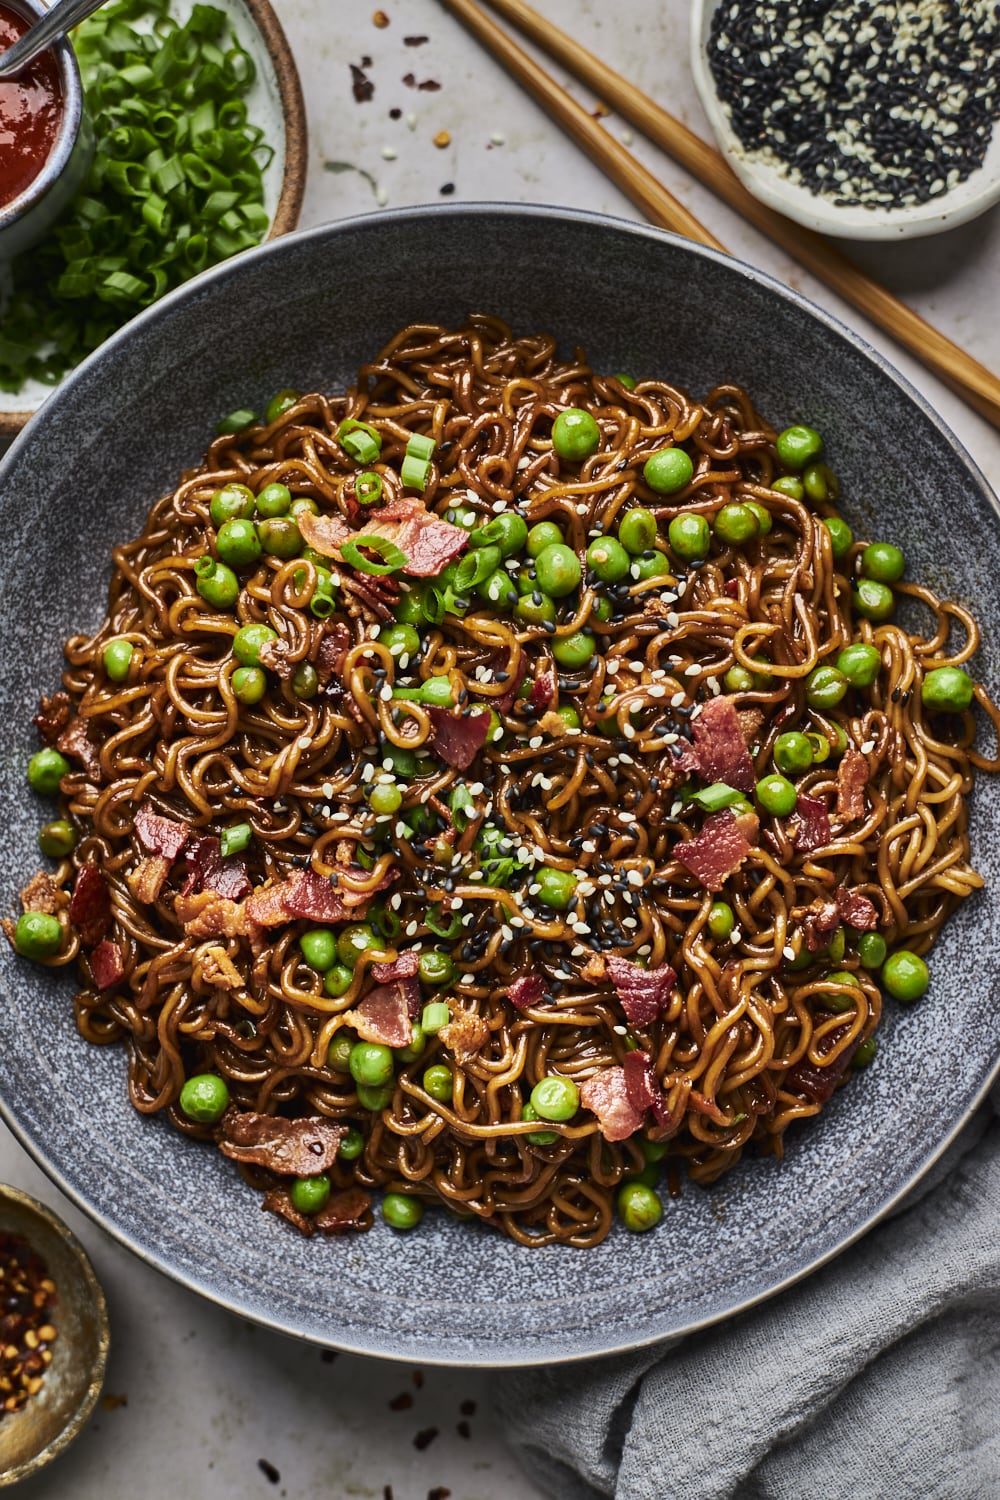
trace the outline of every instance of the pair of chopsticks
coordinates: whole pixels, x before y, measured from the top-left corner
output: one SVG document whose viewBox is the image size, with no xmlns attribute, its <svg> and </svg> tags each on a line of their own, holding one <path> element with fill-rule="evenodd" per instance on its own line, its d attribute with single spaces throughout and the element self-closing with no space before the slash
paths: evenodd
<svg viewBox="0 0 1000 1500">
<path fill-rule="evenodd" d="M 521 0 L 488 0 L 491 6 L 706 186 L 919 359 L 995 427 L 1000 428 L 1000 379 L 848 260 L 819 235 L 769 209 L 746 190 L 721 154 Z M 641 164 L 471 0 L 441 0 L 626 193 L 652 223 L 719 250 L 726 248 Z"/>
</svg>

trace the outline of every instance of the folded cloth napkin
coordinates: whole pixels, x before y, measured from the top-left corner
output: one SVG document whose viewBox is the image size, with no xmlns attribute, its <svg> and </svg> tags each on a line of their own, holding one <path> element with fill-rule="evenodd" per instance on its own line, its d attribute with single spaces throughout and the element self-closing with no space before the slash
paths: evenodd
<svg viewBox="0 0 1000 1500">
<path fill-rule="evenodd" d="M 829 1500 L 996 1500 L 1000 1493 L 1000 1088 L 943 1157 L 890 1218 L 813 1276 L 755 1309 L 698 1334 L 626 1355 L 570 1366 L 513 1371 L 497 1377 L 496 1396 L 508 1439 L 534 1481 L 562 1500 Z"/>
</svg>

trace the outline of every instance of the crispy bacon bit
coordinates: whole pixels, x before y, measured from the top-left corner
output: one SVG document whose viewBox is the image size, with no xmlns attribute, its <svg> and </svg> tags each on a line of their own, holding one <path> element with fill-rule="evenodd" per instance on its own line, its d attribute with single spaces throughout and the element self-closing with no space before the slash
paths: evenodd
<svg viewBox="0 0 1000 1500">
<path fill-rule="evenodd" d="M 479 1052 L 489 1038 L 489 1026 L 486 1019 L 470 1011 L 458 1009 L 452 1012 L 452 1019 L 439 1032 L 440 1039 L 461 1064 L 468 1062 Z"/>
<path fill-rule="evenodd" d="M 352 1229 L 365 1227 L 365 1221 L 369 1214 L 371 1202 L 370 1194 L 355 1186 L 331 1195 L 324 1208 L 314 1215 L 312 1221 L 315 1227 L 325 1234 L 337 1234 Z"/>
<path fill-rule="evenodd" d="M 822 799 L 800 793 L 797 798 L 795 812 L 797 823 L 792 837 L 797 852 L 811 852 L 830 844 L 833 836 L 826 802 Z"/>
<path fill-rule="evenodd" d="M 483 709 L 464 715 L 456 715 L 446 708 L 433 706 L 426 709 L 431 722 L 431 735 L 433 747 L 438 756 L 449 765 L 462 770 L 468 769 L 484 745 L 490 722 L 489 713 Z"/>
<path fill-rule="evenodd" d="M 199 953 L 198 966 L 202 979 L 213 988 L 228 990 L 241 989 L 244 985 L 243 977 L 224 948 L 218 945 L 208 945 Z"/>
<path fill-rule="evenodd" d="M 238 901 L 249 895 L 253 888 L 244 865 L 235 855 L 222 859 L 220 840 L 212 835 L 206 835 L 189 846 L 187 855 L 188 875 L 184 888 L 185 894 L 206 889 L 211 890 L 234 901 Z"/>
<path fill-rule="evenodd" d="M 292 1204 L 289 1191 L 285 1188 L 276 1188 L 266 1193 L 262 1202 L 262 1209 L 277 1214 L 285 1219 L 307 1237 L 314 1233 L 313 1221 L 309 1216 L 301 1214 Z"/>
<path fill-rule="evenodd" d="M 738 715 L 731 697 L 719 696 L 705 702 L 700 715 L 692 721 L 692 736 L 700 774 L 710 782 L 720 781 L 751 795 L 755 787 L 754 767 L 744 740 Z"/>
<path fill-rule="evenodd" d="M 691 772 L 700 772 L 701 768 L 700 759 L 692 744 L 682 738 L 670 746 L 668 751 L 669 757 L 668 765 L 675 772 L 679 772 L 685 775 Z"/>
<path fill-rule="evenodd" d="M 858 930 L 872 930 L 878 926 L 878 918 L 876 908 L 870 899 L 857 890 L 850 890 L 845 887 L 839 887 L 835 894 L 835 898 L 840 916 L 844 922 Z"/>
<path fill-rule="evenodd" d="M 356 534 L 338 513 L 326 513 L 319 515 L 304 511 L 295 516 L 300 532 L 307 544 L 320 554 L 329 557 L 337 557 L 340 544 L 351 539 Z"/>
<path fill-rule="evenodd" d="M 438 575 L 450 561 L 464 550 L 468 543 L 468 532 L 428 512 L 422 503 L 413 497 L 403 496 L 379 508 L 362 529 L 354 534 L 354 540 L 363 545 L 366 536 L 384 536 L 405 554 L 407 560 L 400 571 L 410 576 L 427 577 Z"/>
<path fill-rule="evenodd" d="M 516 979 L 507 987 L 505 992 L 511 1004 L 519 1011 L 524 1011 L 536 1005 L 542 1000 L 545 990 L 544 981 L 538 975 L 525 975 Z"/>
<path fill-rule="evenodd" d="M 599 1071 L 580 1086 L 581 1103 L 598 1117 L 601 1133 L 607 1141 L 614 1142 L 626 1139 L 642 1125 L 642 1114 L 632 1103 L 629 1097 L 624 1067 L 614 1066 Z"/>
<path fill-rule="evenodd" d="M 29 881 L 20 894 L 23 911 L 41 912 L 53 916 L 64 902 L 60 889 L 50 875 L 46 872 L 38 872 Z"/>
<path fill-rule="evenodd" d="M 279 639 L 268 639 L 260 646 L 259 657 L 261 665 L 271 670 L 283 681 L 289 680 L 295 673 L 297 664 L 289 660 L 291 649 L 287 642 Z"/>
<path fill-rule="evenodd" d="M 175 915 L 183 926 L 187 935 L 193 938 L 253 936 L 254 927 L 246 910 L 247 902 L 237 903 L 210 890 L 189 894 L 179 893 L 175 901 Z"/>
<path fill-rule="evenodd" d="M 542 713 L 554 699 L 556 686 L 555 674 L 549 668 L 543 668 L 534 679 L 529 700 L 530 707 L 538 714 Z"/>
<path fill-rule="evenodd" d="M 98 784 L 101 779 L 99 748 L 89 734 L 87 721 L 78 717 L 73 719 L 61 733 L 56 741 L 56 747 L 65 755 L 75 759 L 81 763 L 89 780 Z"/>
<path fill-rule="evenodd" d="M 757 835 L 757 818 L 746 813 L 738 820 L 728 808 L 712 814 L 706 819 L 701 831 L 694 839 L 674 846 L 674 857 L 689 869 L 698 881 L 709 891 L 721 890 L 726 879 L 737 871 L 753 849 L 745 834 Z"/>
<path fill-rule="evenodd" d="M 186 844 L 190 834 L 190 828 L 186 824 L 155 814 L 143 804 L 137 809 L 134 819 L 134 829 L 140 843 L 149 854 L 163 856 L 169 861 L 175 860 Z"/>
<path fill-rule="evenodd" d="M 106 878 L 93 862 L 81 866 L 77 874 L 69 908 L 70 919 L 78 931 L 84 948 L 93 948 L 104 938 L 111 920 L 112 913 L 110 891 Z"/>
<path fill-rule="evenodd" d="M 387 887 L 396 877 L 396 871 L 390 869 L 374 887 L 361 891 L 353 890 L 343 882 L 339 888 L 311 870 L 297 870 L 286 880 L 270 887 L 257 887 L 243 904 L 249 921 L 266 927 L 275 926 L 299 918 L 327 923 L 346 920 L 354 916 L 361 916 L 377 892 Z M 346 866 L 344 871 L 364 880 L 368 874 L 359 866 Z"/>
<path fill-rule="evenodd" d="M 141 860 L 135 868 L 127 874 L 126 879 L 130 889 L 138 902 L 149 905 L 154 903 L 159 897 L 170 871 L 171 862 L 163 856 L 151 856 Z"/>
<path fill-rule="evenodd" d="M 669 1110 L 651 1058 L 643 1051 L 637 1050 L 627 1054 L 623 1063 L 627 1096 L 631 1105 L 641 1113 L 651 1110 L 658 1125 L 669 1124 Z"/>
<path fill-rule="evenodd" d="M 345 1022 L 354 1027 L 362 1040 L 396 1048 L 409 1045 L 412 1034 L 412 1021 L 419 1007 L 420 991 L 416 980 L 412 977 L 377 986 L 366 995 L 358 1007 L 346 1013 Z"/>
<path fill-rule="evenodd" d="M 803 1095 L 816 1104 L 824 1104 L 829 1100 L 850 1064 L 856 1049 L 861 1040 L 860 1036 L 830 1064 L 821 1068 L 815 1067 L 805 1056 L 788 1070 L 783 1087 L 790 1092 Z M 826 1038 L 829 1051 L 847 1032 L 850 1026 L 846 1024 L 831 1031 Z"/>
<path fill-rule="evenodd" d="M 765 714 L 759 707 L 751 705 L 737 710 L 737 716 L 744 741 L 747 746 L 751 745 L 763 724 L 765 720 Z"/>
<path fill-rule="evenodd" d="M 50 696 L 40 696 L 38 712 L 34 716 L 32 721 L 38 729 L 40 737 L 44 743 L 50 746 L 54 744 L 68 724 L 70 717 L 70 700 L 68 694 L 62 691 L 58 691 Z"/>
<path fill-rule="evenodd" d="M 104 939 L 94 949 L 89 958 L 91 971 L 95 984 L 99 990 L 104 991 L 119 983 L 124 976 L 124 966 L 120 948 L 117 943 Z"/>
<path fill-rule="evenodd" d="M 634 1026 L 650 1025 L 669 1001 L 671 991 L 676 979 L 676 972 L 667 964 L 656 969 L 648 970 L 631 961 L 619 956 L 607 955 L 604 960 L 607 974 L 610 978 L 627 1019 Z"/>
<path fill-rule="evenodd" d="M 346 655 L 351 645 L 351 632 L 349 627 L 343 620 L 326 625 L 317 649 L 316 669 L 319 680 L 323 684 L 327 683 L 332 676 L 340 677 L 343 671 Z"/>
<path fill-rule="evenodd" d="M 319 1174 L 335 1164 L 341 1142 L 348 1128 L 320 1115 L 304 1119 L 288 1119 L 256 1113 L 231 1110 L 223 1118 L 220 1148 L 226 1155 L 239 1162 L 257 1165 L 283 1175 L 307 1176 Z"/>
<path fill-rule="evenodd" d="M 391 963 L 373 963 L 370 971 L 372 978 L 379 984 L 389 983 L 395 980 L 411 978 L 417 974 L 419 966 L 419 954 L 416 948 L 403 951 Z"/>
<path fill-rule="evenodd" d="M 864 789 L 869 779 L 869 768 L 867 758 L 858 750 L 849 748 L 844 754 L 838 769 L 837 780 L 837 798 L 836 811 L 838 816 L 848 821 L 853 821 L 863 816 L 865 808 Z"/>
<path fill-rule="evenodd" d="M 831 934 L 840 926 L 841 915 L 836 901 L 816 901 L 804 914 L 803 923 L 806 945 L 810 952 L 818 952 L 829 946 Z"/>
</svg>

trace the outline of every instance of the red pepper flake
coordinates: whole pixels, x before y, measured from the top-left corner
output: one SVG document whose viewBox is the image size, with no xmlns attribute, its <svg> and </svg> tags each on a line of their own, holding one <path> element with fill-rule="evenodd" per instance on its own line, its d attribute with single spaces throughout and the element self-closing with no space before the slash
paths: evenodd
<svg viewBox="0 0 1000 1500">
<path fill-rule="evenodd" d="M 408 47 L 417 47 L 423 45 L 428 42 L 429 37 L 425 35 L 410 35 L 403 38 L 404 45 Z"/>
<path fill-rule="evenodd" d="M 476 1415 L 477 1405 L 476 1400 L 466 1399 L 460 1405 L 460 1412 L 463 1416 L 470 1417 Z"/>
<path fill-rule="evenodd" d="M 414 1403 L 414 1399 L 411 1393 L 407 1391 L 402 1391 L 388 1402 L 389 1409 L 393 1411 L 399 1411 L 406 1410 L 412 1407 Z"/>
<path fill-rule="evenodd" d="M 433 1426 L 421 1430 L 413 1437 L 413 1444 L 419 1451 L 423 1451 L 432 1443 L 439 1433 L 439 1429 Z"/>
<path fill-rule="evenodd" d="M 367 76 L 362 68 L 353 63 L 349 65 L 352 79 L 352 91 L 355 101 L 359 103 L 371 101 L 375 91 L 374 84 Z"/>
<path fill-rule="evenodd" d="M 429 1490 L 427 1500 L 448 1500 L 452 1493 L 449 1488 L 442 1486 L 438 1486 Z"/>
<path fill-rule="evenodd" d="M 262 1458 L 258 1460 L 258 1467 L 271 1484 L 278 1484 L 281 1478 L 279 1470 L 267 1460 Z"/>
<path fill-rule="evenodd" d="M 424 1376 L 422 1371 L 418 1369 L 412 1372 L 412 1378 L 414 1386 L 418 1389 L 422 1389 L 424 1382 Z"/>
</svg>

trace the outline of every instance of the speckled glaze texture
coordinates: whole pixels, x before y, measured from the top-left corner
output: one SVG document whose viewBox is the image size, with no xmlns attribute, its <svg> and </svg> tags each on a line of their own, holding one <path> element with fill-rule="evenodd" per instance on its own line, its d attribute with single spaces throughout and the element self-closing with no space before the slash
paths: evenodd
<svg viewBox="0 0 1000 1500">
<path fill-rule="evenodd" d="M 410 320 L 458 323 L 470 309 L 497 312 L 521 331 L 552 330 L 565 353 L 584 343 L 596 368 L 657 374 L 702 394 L 718 381 L 739 380 L 776 425 L 806 418 L 822 430 L 845 490 L 844 511 L 860 530 L 904 544 L 913 576 L 975 606 L 985 637 L 976 672 L 996 691 L 1000 624 L 995 587 L 998 509 L 972 462 L 907 383 L 848 331 L 776 282 L 732 260 L 644 226 L 538 208 L 457 205 L 366 217 L 295 235 L 239 257 L 181 289 L 114 337 L 50 398 L 0 466 L 0 495 L 7 554 L 20 560 L 3 585 L 0 755 L 7 813 L 0 828 L 0 907 L 12 911 L 23 879 L 42 863 L 34 840 L 46 812 L 24 783 L 38 693 L 58 684 L 63 637 L 98 625 L 115 542 L 138 532 L 149 503 L 204 451 L 219 413 L 261 405 L 281 386 L 341 388 L 387 338 Z M 5 944 L 0 962 L 0 1102 L 7 1120 L 67 1193 L 145 1260 L 244 1316 L 319 1342 L 383 1356 L 481 1365 L 545 1362 L 634 1347 L 730 1315 L 805 1274 L 871 1226 L 933 1161 L 983 1096 L 1000 1050 L 999 963 L 991 916 L 1000 880 L 1000 784 L 983 776 L 973 799 L 973 850 L 988 887 L 952 919 L 934 953 L 930 994 L 906 1011 L 889 1001 L 876 1063 L 836 1096 L 819 1120 L 789 1133 L 786 1160 L 748 1160 L 708 1191 L 687 1184 L 656 1232 L 636 1238 L 617 1228 L 597 1250 L 521 1249 L 494 1232 L 432 1213 L 405 1239 L 378 1223 L 369 1235 L 305 1241 L 267 1213 L 222 1157 L 131 1111 L 120 1049 L 87 1047 L 74 1032 L 71 977 L 18 961 Z"/>
</svg>

